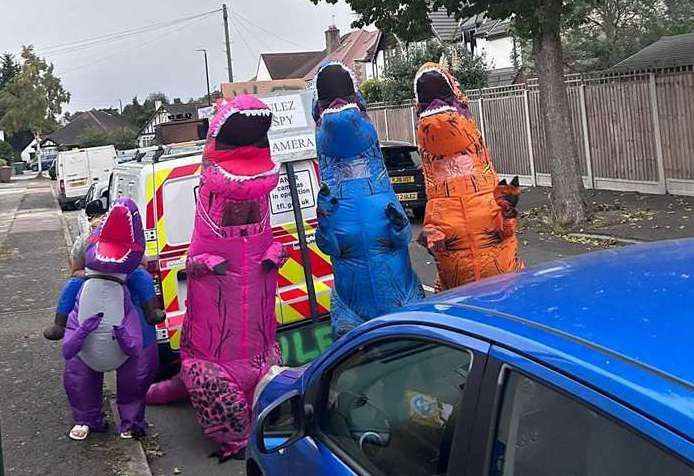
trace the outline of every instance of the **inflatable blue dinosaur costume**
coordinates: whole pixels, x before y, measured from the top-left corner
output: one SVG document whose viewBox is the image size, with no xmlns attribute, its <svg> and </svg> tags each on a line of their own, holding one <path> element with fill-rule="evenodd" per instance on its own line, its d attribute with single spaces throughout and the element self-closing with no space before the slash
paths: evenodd
<svg viewBox="0 0 694 476">
<path fill-rule="evenodd" d="M 355 87 L 351 72 L 341 63 L 327 63 L 319 69 L 315 79 L 315 93 L 313 115 L 316 122 L 316 141 L 322 184 L 318 197 L 318 228 L 316 234 L 316 245 L 331 258 L 335 280 L 331 300 L 331 319 L 334 339 L 338 338 L 360 324 L 422 298 L 424 294 L 421 284 L 412 268 L 408 248 L 411 237 L 411 227 L 402 207 L 393 191 L 383 160 L 376 130 L 367 115 L 365 102 Z"/>
</svg>

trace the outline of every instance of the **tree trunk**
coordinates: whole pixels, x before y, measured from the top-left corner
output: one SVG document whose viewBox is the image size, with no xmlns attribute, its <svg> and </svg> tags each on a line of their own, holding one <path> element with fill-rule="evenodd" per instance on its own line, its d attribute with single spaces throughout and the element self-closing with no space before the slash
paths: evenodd
<svg viewBox="0 0 694 476">
<path fill-rule="evenodd" d="M 543 119 L 550 159 L 550 166 L 552 189 L 550 197 L 555 223 L 564 226 L 574 226 L 586 220 L 586 211 L 583 196 L 583 184 L 579 169 L 577 148 L 570 120 L 568 98 L 563 76 L 563 63 L 560 33 L 562 0 L 544 0 L 541 24 L 533 39 L 538 74 L 540 97 L 540 111 Z"/>
</svg>

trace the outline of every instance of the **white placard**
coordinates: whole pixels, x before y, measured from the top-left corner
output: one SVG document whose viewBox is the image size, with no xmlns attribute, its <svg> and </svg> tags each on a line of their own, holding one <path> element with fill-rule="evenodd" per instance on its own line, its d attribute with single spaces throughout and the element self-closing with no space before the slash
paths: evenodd
<svg viewBox="0 0 694 476">
<path fill-rule="evenodd" d="M 293 211 L 289 182 L 287 174 L 285 173 L 279 175 L 279 182 L 276 188 L 272 190 L 270 195 L 271 199 L 271 213 L 275 215 Z M 309 170 L 295 170 L 297 189 L 301 209 L 315 208 L 315 195 L 314 184 Z"/>
<path fill-rule="evenodd" d="M 297 94 L 292 95 L 274 96 L 266 97 L 262 99 L 269 107 L 272 112 L 272 125 L 270 131 L 275 132 L 290 129 L 307 127 L 307 120 L 305 111 L 301 96 Z"/>
<path fill-rule="evenodd" d="M 315 134 L 301 134 L 285 137 L 270 137 L 271 157 L 278 157 L 284 155 L 315 150 Z"/>
<path fill-rule="evenodd" d="M 214 106 L 209 106 L 207 107 L 198 108 L 197 110 L 198 118 L 201 119 L 207 118 L 210 119 L 214 116 L 215 112 L 215 110 Z"/>
</svg>

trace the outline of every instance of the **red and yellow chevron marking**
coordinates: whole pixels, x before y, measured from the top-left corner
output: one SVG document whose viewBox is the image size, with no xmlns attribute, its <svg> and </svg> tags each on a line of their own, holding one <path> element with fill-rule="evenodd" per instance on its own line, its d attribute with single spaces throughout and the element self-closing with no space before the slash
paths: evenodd
<svg viewBox="0 0 694 476">
<path fill-rule="evenodd" d="M 301 251 L 298 244 L 298 237 L 295 222 L 273 228 L 273 235 L 276 240 L 284 244 L 290 257 L 278 272 L 278 298 L 276 302 L 276 314 L 279 325 L 290 324 L 301 320 L 310 319 L 310 307 L 302 262 Z M 320 251 L 313 241 L 317 220 L 308 220 L 304 224 L 307 240 L 309 244 L 309 254 L 319 314 L 328 313 L 330 308 L 330 294 L 333 283 L 332 270 L 329 257 Z"/>
<path fill-rule="evenodd" d="M 146 188 L 147 209 L 146 212 L 146 229 L 156 229 L 157 240 L 155 245 L 152 241 L 147 243 L 147 256 L 155 256 L 164 253 L 185 250 L 188 245 L 178 246 L 169 246 L 166 234 L 164 202 L 163 197 L 163 186 L 166 182 L 177 178 L 189 176 L 195 176 L 201 173 L 202 165 L 199 163 L 195 163 L 177 167 L 169 168 L 162 167 L 157 169 L 153 175 L 152 181 L 148 182 Z"/>
</svg>

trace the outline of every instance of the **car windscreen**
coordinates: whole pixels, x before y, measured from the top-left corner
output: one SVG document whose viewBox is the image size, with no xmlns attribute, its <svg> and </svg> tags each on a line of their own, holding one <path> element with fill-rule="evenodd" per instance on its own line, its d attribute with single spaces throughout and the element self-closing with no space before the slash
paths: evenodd
<svg viewBox="0 0 694 476">
<path fill-rule="evenodd" d="M 421 159 L 416 148 L 412 147 L 385 147 L 383 150 L 383 155 L 385 163 L 387 169 L 391 170 L 395 169 L 416 168 L 421 164 Z"/>
</svg>

